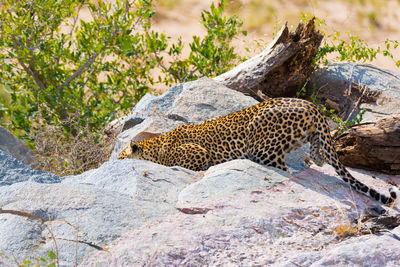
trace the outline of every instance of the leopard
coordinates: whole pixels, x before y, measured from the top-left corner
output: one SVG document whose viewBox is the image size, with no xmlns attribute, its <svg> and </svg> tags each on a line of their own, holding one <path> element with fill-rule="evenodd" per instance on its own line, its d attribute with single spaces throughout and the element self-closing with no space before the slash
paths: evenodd
<svg viewBox="0 0 400 267">
<path fill-rule="evenodd" d="M 263 165 L 275 167 L 288 172 L 285 162 L 285 154 L 291 152 L 305 144 L 310 143 L 309 158 L 318 166 L 322 166 L 325 162 L 332 166 L 341 179 L 356 191 L 389 206 L 395 204 L 400 192 L 399 187 L 393 186 L 389 189 L 389 195 L 382 194 L 353 177 L 340 160 L 336 151 L 325 116 L 318 106 L 309 101 L 297 98 L 287 98 L 283 97 L 270 99 L 255 105 L 221 117 L 210 119 L 198 124 L 190 123 L 184 124 L 169 132 L 148 139 L 136 142 L 132 139 L 122 152 L 118 154 L 118 159 L 130 158 L 147 160 L 167 166 L 180 166 L 195 171 L 203 171 L 212 166 L 235 159 L 248 159 Z"/>
</svg>

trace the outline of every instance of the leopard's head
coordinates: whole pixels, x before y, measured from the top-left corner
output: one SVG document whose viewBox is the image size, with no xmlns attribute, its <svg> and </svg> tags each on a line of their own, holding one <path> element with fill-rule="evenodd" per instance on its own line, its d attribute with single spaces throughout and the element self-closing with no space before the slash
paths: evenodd
<svg viewBox="0 0 400 267">
<path fill-rule="evenodd" d="M 117 158 L 118 159 L 132 158 L 135 159 L 141 159 L 139 152 L 138 146 L 131 140 L 128 144 L 119 154 Z"/>
</svg>

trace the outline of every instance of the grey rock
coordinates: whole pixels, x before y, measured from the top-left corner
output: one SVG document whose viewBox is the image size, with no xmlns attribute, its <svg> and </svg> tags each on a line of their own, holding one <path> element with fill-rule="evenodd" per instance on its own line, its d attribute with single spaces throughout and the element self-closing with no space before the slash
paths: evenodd
<svg viewBox="0 0 400 267">
<path fill-rule="evenodd" d="M 194 265 L 231 265 L 239 263 L 245 265 L 274 265 L 294 263 L 304 265 L 334 263 L 357 262 L 367 259 L 367 252 L 360 246 L 374 246 L 375 253 L 382 253 L 391 259 L 398 256 L 391 250 L 385 250 L 377 246 L 377 241 L 357 239 L 340 247 L 334 229 L 341 221 L 343 215 L 349 222 L 359 216 L 362 210 L 373 203 L 366 197 L 351 192 L 348 186 L 334 176 L 333 168 L 326 165 L 321 168 L 315 166 L 290 178 L 288 173 L 274 168 L 262 166 L 248 160 L 237 160 L 214 166 L 204 172 L 193 172 L 180 167 L 166 167 L 151 162 L 126 159 L 107 162 L 97 169 L 75 176 L 64 177 L 62 183 L 48 184 L 26 181 L 0 187 L 0 206 L 4 210 L 21 210 L 42 218 L 44 222 L 11 214 L 0 214 L 0 265 L 9 265 L 14 263 L 13 254 L 19 262 L 44 256 L 48 250 L 57 252 L 61 266 L 72 266 L 76 260 L 81 266 Z M 379 189 L 385 184 L 379 179 L 392 180 L 397 178 L 386 176 L 374 178 L 370 174 L 353 170 L 354 176 Z M 365 255 L 341 256 L 340 251 L 354 243 Z M 387 247 L 396 245 L 397 239 L 389 238 L 384 241 Z M 100 252 L 88 243 L 108 249 Z M 57 251 L 51 236 L 50 231 L 57 239 Z M 199 211 L 203 214 L 187 214 L 191 211 Z"/>
<path fill-rule="evenodd" d="M 305 163 L 305 159 L 309 159 L 310 148 L 310 144 L 308 143 L 294 151 L 285 155 L 285 164 L 288 169 L 289 173 L 293 175 L 297 174 L 308 169 L 310 167 Z"/>
<path fill-rule="evenodd" d="M 131 128 L 143 122 L 144 120 L 144 119 L 136 117 L 137 118 L 131 118 L 125 121 L 121 131 L 122 131 L 122 132 Z"/>
<path fill-rule="evenodd" d="M 400 256 L 400 252 L 395 244 L 396 236 L 400 235 L 400 227 L 398 227 L 390 233 L 386 233 L 381 235 L 369 235 L 352 238 L 338 244 L 330 246 L 326 249 L 319 252 L 299 253 L 301 255 L 293 255 L 290 259 L 277 264 L 277 266 L 358 266 L 372 266 L 376 267 L 385 266 L 397 266 Z"/>
<path fill-rule="evenodd" d="M 355 265 L 367 262 L 374 266 L 396 264 L 400 254 L 395 250 L 399 242 L 392 233 L 399 235 L 399 227 L 380 237 L 374 236 L 353 237 L 344 241 L 337 236 L 336 228 L 344 223 L 353 221 L 359 217 L 363 210 L 378 203 L 366 197 L 351 191 L 349 186 L 336 177 L 333 167 L 327 165 L 320 167 L 305 165 L 303 159 L 307 157 L 308 145 L 286 156 L 286 162 L 292 175 L 274 168 L 262 166 L 248 160 L 236 160 L 217 165 L 204 172 L 195 172 L 179 167 L 166 167 L 152 162 L 128 159 L 108 161 L 98 168 L 79 175 L 60 178 L 46 173 L 33 170 L 0 150 L 0 266 L 15 265 L 14 256 L 19 263 L 26 259 L 36 259 L 46 255 L 47 250 L 57 252 L 61 266 L 73 266 L 75 261 L 82 266 L 199 266 L 203 265 L 224 266 L 242 265 L 247 266 L 298 266 Z M 252 105 L 257 102 L 208 79 L 202 79 L 172 88 L 161 96 L 146 95 L 137 105 L 133 113 L 127 117 L 126 130 L 121 133 L 113 157 L 132 138 L 139 140 L 171 130 L 186 122 L 199 122 L 212 117 L 221 116 Z M 356 170 L 350 170 L 358 179 L 382 192 L 388 191 L 384 181 L 398 181 L 397 177 L 373 174 Z M 34 214 L 28 218 L 9 211 L 21 211 Z M 58 250 L 56 250 L 52 234 L 56 237 Z M 98 251 L 93 245 L 101 247 L 105 251 Z"/>
<path fill-rule="evenodd" d="M 127 116 L 126 121 L 136 118 L 140 118 L 145 119 L 150 117 L 163 115 L 166 116 L 171 115 L 180 117 L 182 121 L 194 123 L 198 123 L 211 118 L 225 115 L 238 110 L 248 107 L 257 103 L 254 99 L 236 91 L 232 90 L 221 84 L 211 79 L 206 78 L 202 78 L 198 80 L 178 85 L 171 88 L 166 92 L 160 96 L 156 96 L 149 94 L 145 95 L 136 105 L 131 114 Z"/>
<path fill-rule="evenodd" d="M 113 121 L 106 126 L 107 133 L 114 134 L 118 134 L 127 130 L 139 124 L 148 118 L 161 117 L 163 116 L 166 117 L 168 111 L 172 106 L 174 100 L 178 94 L 180 94 L 183 88 L 182 84 L 173 87 L 163 94 L 159 96 L 156 96 L 148 93 L 137 103 L 132 111 L 129 115 L 124 118 L 119 118 Z"/>
<path fill-rule="evenodd" d="M 34 163 L 34 155 L 31 149 L 24 143 L 16 137 L 6 129 L 2 127 L 0 127 L 0 149 L 9 154 L 28 165 Z"/>
<path fill-rule="evenodd" d="M 61 184 L 70 185 L 89 185 L 96 188 L 120 194 L 133 199 L 139 199 L 153 202 L 174 203 L 177 201 L 177 197 L 183 185 L 187 185 L 193 182 L 200 177 L 198 173 L 186 169 L 181 167 L 168 167 L 147 161 L 139 160 L 124 159 L 124 160 L 109 161 L 105 163 L 97 169 L 91 170 L 79 175 L 65 177 Z"/>
<path fill-rule="evenodd" d="M 185 212 L 171 215 L 154 223 L 127 232 L 109 245 L 107 252 L 96 252 L 82 262 L 81 266 L 166 266 L 196 266 L 200 265 L 223 266 L 241 265 L 246 266 L 327 266 L 367 264 L 371 263 L 375 266 L 384 266 L 384 256 L 392 264 L 398 257 L 399 253 L 395 251 L 398 241 L 386 233 L 381 247 L 377 236 L 361 237 L 354 237 L 342 243 L 334 229 L 357 218 L 370 200 L 353 192 L 339 179 L 332 176 L 334 171 L 330 166 L 315 167 L 288 179 L 273 168 L 266 168 L 245 160 L 237 160 L 216 166 L 204 173 L 204 178 L 182 190 L 178 204 L 190 208 L 202 208 L 207 211 L 200 214 L 192 214 Z M 354 175 L 378 187 L 385 184 L 365 174 L 353 170 Z M 369 245 L 372 252 L 369 259 Z M 219 183 L 217 176 L 224 180 Z M 227 182 L 228 176 L 233 178 Z M 400 231 L 399 227 L 392 231 Z"/>
<path fill-rule="evenodd" d="M 239 92 L 232 90 L 217 82 L 203 77 L 195 82 L 184 84 L 182 92 L 176 97 L 171 108 L 170 113 L 180 115 L 188 121 L 194 123 L 199 123 L 211 118 L 223 116 L 256 104 L 259 102 Z"/>
<path fill-rule="evenodd" d="M 185 85 L 189 85 L 197 82 L 195 81 L 182 84 L 178 85 L 171 88 L 163 94 L 159 96 L 157 96 L 150 94 L 146 94 L 135 106 L 133 110 L 130 115 L 128 115 L 127 119 L 134 118 L 141 118 L 145 119 L 148 117 L 154 116 L 156 114 L 168 114 L 169 109 L 171 108 L 175 99 L 182 91 Z"/>
<path fill-rule="evenodd" d="M 400 252 L 395 244 L 399 242 L 396 238 L 400 233 L 400 226 L 390 233 L 387 233 L 380 236 L 374 235 L 359 237 L 354 240 L 348 240 L 325 251 L 320 259 L 313 264 L 313 266 L 325 266 L 329 265 L 334 266 L 342 266 L 351 264 L 360 266 L 365 265 L 378 267 L 383 266 L 396 266 L 400 257 Z"/>
<path fill-rule="evenodd" d="M 367 111 L 363 116 L 363 122 L 368 122 L 387 117 L 400 114 L 400 74 L 389 70 L 381 69 L 372 65 L 367 64 L 349 63 L 335 63 L 322 67 L 311 75 L 308 85 L 309 89 L 317 88 L 317 92 L 316 96 L 323 101 L 329 99 L 330 103 L 335 103 L 340 110 L 345 113 L 346 118 L 353 109 L 356 102 L 361 94 L 362 87 L 366 87 L 367 91 L 360 107 L 353 114 L 350 119 L 354 119 L 363 108 Z M 344 92 L 350 88 L 351 92 L 350 97 Z"/>
<path fill-rule="evenodd" d="M 76 259 L 78 263 L 86 256 L 93 253 L 96 249 L 86 244 L 73 242 L 77 240 L 103 247 L 126 231 L 168 216 L 177 212 L 175 208 L 179 192 L 187 185 L 199 178 L 198 174 L 179 167 L 170 168 L 149 162 L 126 159 L 103 164 L 99 169 L 89 171 L 80 175 L 64 177 L 62 182 L 57 184 L 41 184 L 34 182 L 22 182 L 7 186 L 0 187 L 0 206 L 4 210 L 14 210 L 28 212 L 43 219 L 45 223 L 29 218 L 8 214 L 0 214 L 0 253 L 0 265 L 7 265 L 13 262 L 12 254 L 21 262 L 26 259 L 33 259 L 46 255 L 47 250 L 56 252 L 54 244 L 49 232 L 50 228 L 56 239 L 61 266 L 72 266 Z"/>
<path fill-rule="evenodd" d="M 60 179 L 58 176 L 41 171 L 30 168 L 20 161 L 6 153 L 0 150 L 0 187 L 3 186 L 9 185 L 20 182 L 29 181 L 34 181 L 38 183 L 59 183 Z"/>
<path fill-rule="evenodd" d="M 145 218 L 135 207 L 130 199 L 114 192 L 96 189 L 84 185 L 70 186 L 59 184 L 46 185 L 29 182 L 16 184 L 7 188 L 3 186 L 0 190 L 0 206 L 5 210 L 14 210 L 28 212 L 40 217 L 47 222 L 43 224 L 39 221 L 28 218 L 8 214 L 0 216 L 0 250 L 5 256 L 18 255 L 18 261 L 38 258 L 46 255 L 47 249 L 58 254 L 62 266 L 72 266 L 75 259 L 79 262 L 94 249 L 88 245 L 75 243 L 74 240 L 78 240 L 91 243 L 99 246 L 103 246 L 117 237 L 126 229 L 137 227 L 145 223 Z M 51 229 L 56 239 L 58 251 L 56 249 L 48 229 Z M 75 246 L 79 254 L 75 258 Z M 10 233 L 18 233 L 16 236 Z M 4 259 L 0 258 L 0 263 Z"/>
<path fill-rule="evenodd" d="M 288 173 L 275 168 L 267 168 L 249 160 L 239 159 L 220 164 L 209 168 L 204 174 L 204 176 L 201 180 L 186 187 L 179 194 L 177 208 L 181 210 L 194 210 L 201 206 L 204 210 L 208 207 L 200 205 L 203 201 L 211 201 L 229 196 L 233 196 L 239 193 L 248 192 L 258 189 L 262 189 L 266 187 L 273 187 L 284 181 L 289 177 Z M 260 179 L 263 177 L 273 177 L 273 179 Z M 247 179 L 244 177 L 256 177 L 253 179 Z"/>
</svg>

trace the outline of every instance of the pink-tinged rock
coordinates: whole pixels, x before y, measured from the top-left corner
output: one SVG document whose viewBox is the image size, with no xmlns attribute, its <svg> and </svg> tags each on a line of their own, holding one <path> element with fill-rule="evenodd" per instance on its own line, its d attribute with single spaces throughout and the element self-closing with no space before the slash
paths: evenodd
<svg viewBox="0 0 400 267">
<path fill-rule="evenodd" d="M 178 205 L 185 205 L 187 209 L 191 207 L 208 209 L 208 213 L 200 214 L 178 213 L 128 232 L 108 246 L 107 251 L 95 253 L 83 262 L 81 266 L 258 266 L 343 266 L 364 263 L 369 266 L 385 266 L 385 262 L 393 264 L 400 255 L 400 250 L 396 250 L 400 241 L 392 237 L 392 233 L 385 233 L 382 237 L 372 235 L 347 238 L 339 238 L 335 228 L 351 223 L 353 219 L 358 218 L 365 207 L 380 204 L 353 191 L 337 177 L 332 176 L 334 170 L 329 166 L 309 169 L 291 178 L 286 178 L 272 168 L 266 168 L 245 160 L 239 160 L 228 163 L 219 165 L 205 173 L 204 178 L 184 189 L 179 196 Z M 379 188 L 385 188 L 385 183 L 379 179 L 370 178 L 366 173 L 351 171 L 356 177 Z M 218 174 L 226 186 L 216 186 Z M 231 175 L 230 185 L 225 179 L 224 173 Z M 190 192 L 201 192 L 200 197 L 190 196 Z M 385 175 L 385 179 L 397 179 Z M 393 229 L 399 234 L 400 228 Z M 259 173 L 266 173 L 264 177 Z"/>
</svg>

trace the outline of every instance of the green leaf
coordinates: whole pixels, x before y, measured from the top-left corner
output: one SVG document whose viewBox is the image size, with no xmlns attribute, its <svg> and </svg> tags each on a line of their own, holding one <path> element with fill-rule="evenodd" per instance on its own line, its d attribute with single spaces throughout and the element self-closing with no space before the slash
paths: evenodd
<svg viewBox="0 0 400 267">
<path fill-rule="evenodd" d="M 56 254 L 52 251 L 47 251 L 48 255 L 50 259 L 56 259 Z"/>
</svg>

